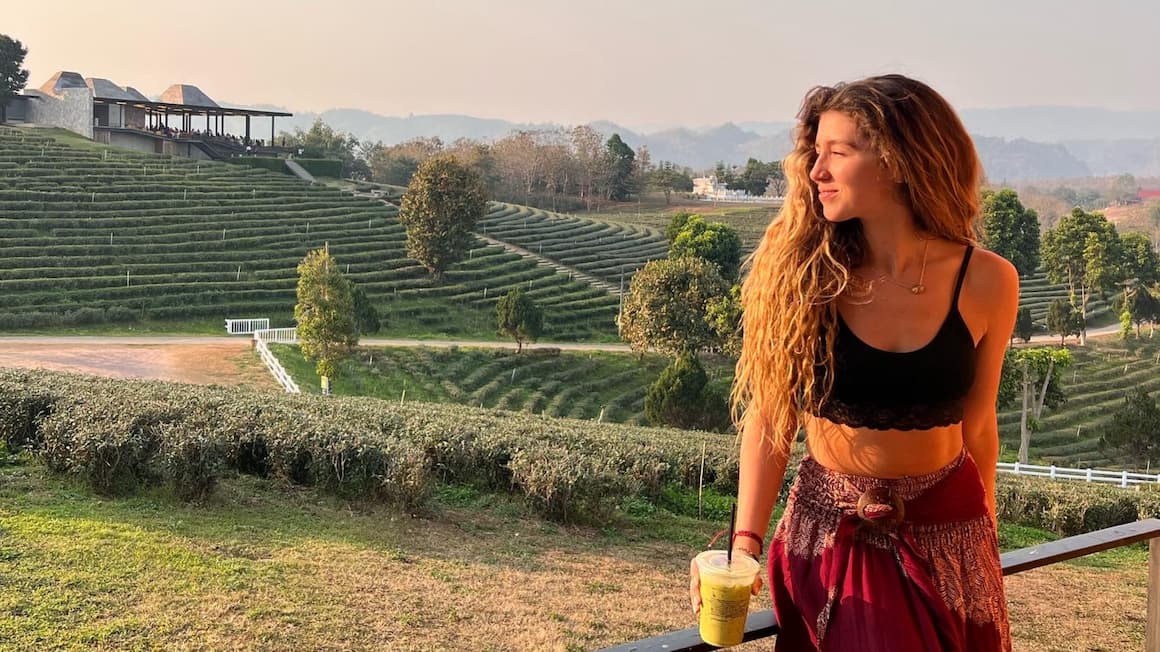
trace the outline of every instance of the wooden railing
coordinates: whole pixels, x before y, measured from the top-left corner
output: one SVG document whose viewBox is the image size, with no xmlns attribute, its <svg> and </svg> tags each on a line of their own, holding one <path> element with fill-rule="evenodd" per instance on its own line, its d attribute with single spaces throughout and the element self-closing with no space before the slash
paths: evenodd
<svg viewBox="0 0 1160 652">
<path fill-rule="evenodd" d="M 1160 652 L 1160 519 L 1153 518 L 1058 540 L 1001 554 L 1003 575 L 1010 575 L 1090 554 L 1147 540 L 1150 542 L 1145 652 Z M 695 627 L 604 649 L 603 652 L 700 652 L 719 649 L 702 641 L 697 628 Z M 772 611 L 766 610 L 750 614 L 747 620 L 744 641 L 750 641 L 777 635 L 778 627 Z"/>
</svg>

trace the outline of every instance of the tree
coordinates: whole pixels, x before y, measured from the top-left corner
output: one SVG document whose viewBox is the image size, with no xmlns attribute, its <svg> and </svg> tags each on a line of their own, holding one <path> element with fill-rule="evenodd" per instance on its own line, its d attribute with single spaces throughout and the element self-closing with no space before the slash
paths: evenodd
<svg viewBox="0 0 1160 652">
<path fill-rule="evenodd" d="M 27 54 L 27 50 L 20 41 L 0 33 L 0 125 L 7 122 L 6 108 L 9 102 L 18 95 L 25 87 L 29 73 L 22 65 Z"/>
<path fill-rule="evenodd" d="M 1034 331 L 1034 324 L 1030 307 L 1021 307 L 1018 311 L 1013 337 L 1017 337 L 1026 343 L 1030 341 Z"/>
<path fill-rule="evenodd" d="M 693 181 L 688 172 L 667 161 L 662 161 L 659 166 L 649 174 L 649 186 L 655 189 L 664 191 L 667 206 L 670 202 L 671 194 L 675 192 L 691 192 L 693 188 Z"/>
<path fill-rule="evenodd" d="M 781 170 L 781 163 L 777 161 L 766 163 L 754 158 L 749 158 L 743 170 L 729 181 L 728 188 L 742 190 L 753 196 L 764 196 L 770 188 L 774 178 L 780 176 L 784 179 Z"/>
<path fill-rule="evenodd" d="M 1134 176 L 1130 174 L 1122 174 L 1113 179 L 1109 192 L 1109 199 L 1112 203 L 1125 204 L 1134 202 L 1138 199 L 1139 185 Z"/>
<path fill-rule="evenodd" d="M 1101 448 L 1114 450 L 1130 460 L 1135 465 L 1150 465 L 1154 462 L 1160 462 L 1160 408 L 1144 387 L 1135 387 L 1125 397 L 1123 405 L 1113 414 L 1111 421 L 1105 428 L 1100 440 Z"/>
<path fill-rule="evenodd" d="M 342 161 L 342 173 L 345 178 L 365 179 L 371 177 L 371 172 L 367 165 L 366 161 L 355 155 L 361 149 L 358 139 L 353 135 L 334 130 L 320 118 L 316 118 L 310 129 L 306 131 L 296 127 L 293 133 L 281 132 L 287 147 L 301 149 L 303 157 L 312 158 L 330 158 Z"/>
<path fill-rule="evenodd" d="M 729 293 L 710 299 L 706 309 L 706 318 L 717 337 L 717 341 L 722 352 L 735 356 L 740 354 L 742 340 L 741 321 L 742 313 L 740 293 L 741 288 L 740 284 L 734 284 L 730 289 Z"/>
<path fill-rule="evenodd" d="M 497 324 L 500 331 L 517 341 L 517 353 L 522 352 L 522 345 L 525 340 L 535 341 L 542 332 L 543 324 L 543 312 L 537 304 L 519 288 L 515 288 L 499 299 L 496 306 Z"/>
<path fill-rule="evenodd" d="M 1121 271 L 1124 279 L 1143 286 L 1150 286 L 1160 281 L 1160 257 L 1146 235 L 1138 232 L 1132 232 L 1120 235 Z"/>
<path fill-rule="evenodd" d="M 696 215 L 692 213 L 681 211 L 673 215 L 665 230 L 665 236 L 670 248 L 689 220 Z"/>
<path fill-rule="evenodd" d="M 1071 214 L 1060 219 L 1054 227 L 1045 233 L 1041 248 L 1042 261 L 1048 277 L 1054 283 L 1066 283 L 1069 288 L 1069 298 L 1072 305 L 1079 310 L 1082 323 L 1080 338 L 1081 345 L 1086 344 L 1087 305 L 1094 291 L 1107 292 L 1122 280 L 1119 261 L 1120 254 L 1119 239 L 1114 227 L 1101 213 L 1088 213 L 1080 208 L 1074 208 Z"/>
<path fill-rule="evenodd" d="M 726 397 L 709 384 L 707 375 L 694 354 L 686 354 L 680 356 L 668 365 L 645 393 L 645 414 L 651 425 L 724 431 L 730 427 L 731 421 Z"/>
<path fill-rule="evenodd" d="M 1079 335 L 1082 331 L 1082 319 L 1077 311 L 1066 301 L 1062 299 L 1055 299 L 1049 305 L 1045 321 L 1048 333 L 1052 335 L 1058 335 L 1062 338 L 1059 346 L 1063 346 L 1065 338 L 1072 335 Z"/>
<path fill-rule="evenodd" d="M 1140 334 L 1140 326 L 1144 323 L 1149 323 L 1151 327 L 1150 337 L 1154 334 L 1156 321 L 1160 321 L 1160 302 L 1147 287 L 1137 285 L 1129 289 L 1127 296 L 1127 312 L 1131 315 L 1131 319 L 1135 326 L 1137 338 Z"/>
<path fill-rule="evenodd" d="M 651 261 L 634 275 L 619 318 L 620 336 L 638 353 L 652 348 L 671 355 L 680 355 L 695 352 L 715 340 L 715 334 L 705 318 L 709 301 L 726 293 L 729 287 L 712 263 L 696 257 Z"/>
<path fill-rule="evenodd" d="M 1031 275 L 1040 265 L 1040 228 L 1036 212 L 1023 206 L 1015 192 L 1009 189 L 1004 189 L 998 192 L 987 190 L 983 192 L 982 211 L 984 236 L 982 245 L 1007 259 L 1015 266 L 1020 276 Z"/>
<path fill-rule="evenodd" d="M 1072 356 L 1066 348 L 1034 348 L 1009 349 L 1005 356 L 998 395 L 997 408 L 1004 408 L 1016 399 L 1021 399 L 1019 463 L 1028 464 L 1031 433 L 1039 429 L 1040 420 L 1044 407 L 1054 408 L 1066 401 L 1066 397 L 1062 390 L 1061 370 L 1072 363 Z"/>
<path fill-rule="evenodd" d="M 611 200 L 620 201 L 627 200 L 634 191 L 633 183 L 635 152 L 620 138 L 619 134 L 614 134 L 605 142 L 605 156 L 608 162 L 607 166 L 608 176 L 606 188 L 606 197 Z"/>
<path fill-rule="evenodd" d="M 358 331 L 355 321 L 352 287 L 326 248 L 310 251 L 298 266 L 297 302 L 294 312 L 301 349 L 306 359 L 317 360 L 316 371 L 324 380 L 324 384 L 338 374 L 338 363 L 358 344 Z"/>
<path fill-rule="evenodd" d="M 431 275 L 438 279 L 451 264 L 463 259 L 474 240 L 472 233 L 476 223 L 484 214 L 488 195 L 477 173 L 450 157 L 441 155 L 427 160 L 420 165 L 402 199 L 399 218 L 406 229 L 406 247 L 408 255 L 426 268 Z"/>
<path fill-rule="evenodd" d="M 669 257 L 675 259 L 693 256 L 702 258 L 714 264 L 723 279 L 730 281 L 736 280 L 739 271 L 741 258 L 741 239 L 733 228 L 721 222 L 708 223 L 698 214 L 689 217 L 670 246 Z"/>
<path fill-rule="evenodd" d="M 362 287 L 350 282 L 352 289 L 352 303 L 356 327 L 359 335 L 377 333 L 382 327 L 380 314 L 371 301 Z"/>
</svg>

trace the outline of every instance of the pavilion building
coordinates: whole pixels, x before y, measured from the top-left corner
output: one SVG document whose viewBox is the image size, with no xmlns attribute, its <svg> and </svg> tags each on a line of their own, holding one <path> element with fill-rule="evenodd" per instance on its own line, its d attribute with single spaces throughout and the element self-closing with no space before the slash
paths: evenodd
<svg viewBox="0 0 1160 652">
<path fill-rule="evenodd" d="M 285 112 L 222 106 L 194 85 L 172 84 L 154 102 L 132 87 L 122 86 L 103 78 L 86 78 L 75 72 L 62 71 L 55 74 L 37 89 L 29 89 L 9 103 L 6 113 L 10 122 L 64 128 L 98 142 L 141 151 L 205 159 L 223 159 L 241 155 L 276 155 L 285 152 L 275 144 L 276 118 L 293 115 Z M 269 140 L 251 130 L 255 117 L 262 123 L 269 119 Z"/>
</svg>

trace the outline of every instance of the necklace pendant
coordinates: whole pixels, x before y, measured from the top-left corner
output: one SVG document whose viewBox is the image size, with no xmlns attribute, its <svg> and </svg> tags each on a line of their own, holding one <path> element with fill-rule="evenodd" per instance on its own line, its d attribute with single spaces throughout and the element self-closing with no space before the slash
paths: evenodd
<svg viewBox="0 0 1160 652">
<path fill-rule="evenodd" d="M 912 287 L 911 292 L 916 295 L 923 293 L 925 290 L 925 286 L 920 284 Z"/>
</svg>

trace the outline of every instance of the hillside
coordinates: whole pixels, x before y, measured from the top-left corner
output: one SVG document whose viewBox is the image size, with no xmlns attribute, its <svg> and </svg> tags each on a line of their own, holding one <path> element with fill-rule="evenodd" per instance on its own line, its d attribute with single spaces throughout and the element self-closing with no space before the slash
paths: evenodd
<svg viewBox="0 0 1160 652">
<path fill-rule="evenodd" d="M 393 206 L 326 187 L 306 185 L 290 176 L 228 164 L 149 155 L 112 148 L 63 144 L 37 130 L 0 129 L 0 245 L 6 254 L 0 262 L 0 289 L 6 300 L 0 311 L 0 330 L 23 330 L 105 323 L 172 322 L 180 328 L 217 329 L 224 318 L 266 316 L 281 324 L 291 324 L 297 264 L 309 249 L 328 245 L 348 276 L 366 290 L 392 334 L 494 337 L 494 302 L 509 289 L 522 286 L 545 307 L 547 339 L 613 338 L 617 299 L 608 292 L 500 247 L 482 242 L 438 284 L 404 254 L 404 233 Z"/>
</svg>

